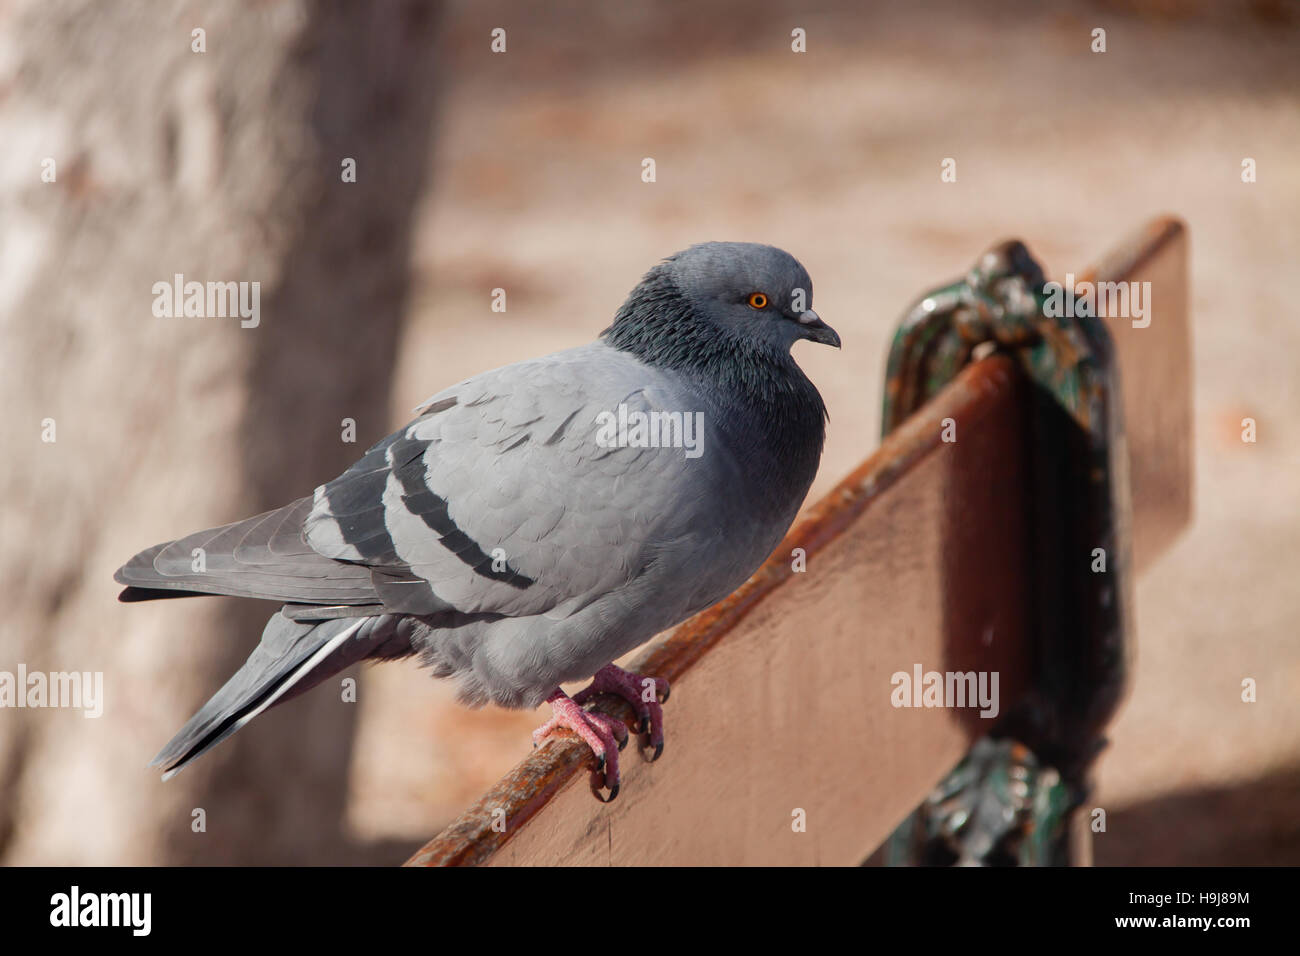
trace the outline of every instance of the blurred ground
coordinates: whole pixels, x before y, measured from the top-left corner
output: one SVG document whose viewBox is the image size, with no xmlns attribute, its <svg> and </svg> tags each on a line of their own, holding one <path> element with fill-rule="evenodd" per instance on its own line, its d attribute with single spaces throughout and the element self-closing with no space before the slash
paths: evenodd
<svg viewBox="0 0 1300 956">
<path fill-rule="evenodd" d="M 1189 223 L 1192 245 L 1197 487 L 1195 526 L 1138 586 L 1138 661 L 1134 686 L 1101 766 L 1099 801 L 1121 820 L 1097 844 L 1099 862 L 1300 862 L 1294 769 L 1300 762 L 1300 654 L 1296 548 L 1300 538 L 1297 365 L 1300 340 L 1290 276 L 1300 255 L 1300 39 L 1293 4 L 1022 4 L 993 15 L 953 3 L 920 14 L 905 4 L 820 3 L 814 13 L 777 3 L 602 8 L 563 2 L 538 10 L 457 2 L 445 15 L 445 85 L 429 194 L 418 218 L 411 311 L 392 403 L 392 425 L 438 388 L 486 368 L 586 341 L 599 332 L 642 272 L 660 257 L 698 240 L 768 241 L 798 255 L 816 281 L 815 307 L 844 337 L 844 351 L 802 349 L 796 353 L 831 408 L 828 446 L 812 501 L 876 446 L 884 353 L 892 325 L 916 294 L 961 272 L 994 239 L 1024 238 L 1055 277 L 1081 272 L 1123 234 L 1151 216 L 1170 211 Z M 360 839 L 426 840 L 525 753 L 536 715 L 458 709 L 448 689 L 408 665 L 365 670 L 348 824 Z M 1261 822 L 1241 843 L 1205 837 L 1228 814 Z M 508 54 L 487 53 L 489 30 L 507 28 Z M 1259 680 L 1259 704 L 1240 703 L 1240 680 Z M 1240 419 L 1258 420 L 1258 444 L 1240 442 Z M 790 30 L 807 29 L 808 53 L 790 53 Z M 508 313 L 490 312 L 490 289 L 507 289 Z M 1240 182 L 1242 157 L 1258 161 L 1258 183 Z M 1107 29 L 1107 53 L 1089 52 L 1091 29 Z M 939 162 L 956 158 L 958 182 L 941 184 Z M 641 182 L 641 158 L 657 160 L 657 183 Z"/>
</svg>

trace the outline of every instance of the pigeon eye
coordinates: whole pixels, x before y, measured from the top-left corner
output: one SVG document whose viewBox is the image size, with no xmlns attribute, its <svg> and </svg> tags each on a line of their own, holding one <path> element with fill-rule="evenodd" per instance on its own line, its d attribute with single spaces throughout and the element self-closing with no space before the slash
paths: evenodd
<svg viewBox="0 0 1300 956">
<path fill-rule="evenodd" d="M 755 309 L 762 309 L 766 307 L 768 303 L 768 297 L 764 294 L 760 292 L 749 294 L 747 301 L 749 306 Z"/>
</svg>

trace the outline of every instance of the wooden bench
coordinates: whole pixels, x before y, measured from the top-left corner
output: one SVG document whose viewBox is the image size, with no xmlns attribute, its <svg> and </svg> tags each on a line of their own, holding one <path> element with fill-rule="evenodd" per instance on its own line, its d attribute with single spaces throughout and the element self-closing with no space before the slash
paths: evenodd
<svg viewBox="0 0 1300 956">
<path fill-rule="evenodd" d="M 997 672 L 1000 710 L 1012 709 L 1034 681 L 1031 552 L 1027 530 L 1026 404 L 1031 385 L 1017 363 L 1001 354 L 969 364 L 810 511 L 756 575 L 726 601 L 686 623 L 630 666 L 671 681 L 667 751 L 653 767 L 626 752 L 622 793 L 613 804 L 599 804 L 589 790 L 588 749 L 572 736 L 554 740 L 532 754 L 408 861 L 408 865 L 860 864 L 991 727 L 973 708 L 895 707 L 890 676 L 916 665 L 940 672 Z M 1153 314 L 1143 329 L 1124 319 L 1107 321 L 1123 375 L 1123 407 L 1127 424 L 1134 568 L 1149 567 L 1189 522 L 1191 509 L 1191 414 L 1186 232 L 1177 220 L 1161 219 L 1146 227 L 1080 280 L 1151 281 Z M 942 440 L 946 420 L 952 420 L 960 441 Z"/>
</svg>

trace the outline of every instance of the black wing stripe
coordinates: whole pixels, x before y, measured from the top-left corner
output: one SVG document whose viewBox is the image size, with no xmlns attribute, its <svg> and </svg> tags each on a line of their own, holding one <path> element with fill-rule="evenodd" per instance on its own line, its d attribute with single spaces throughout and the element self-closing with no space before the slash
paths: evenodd
<svg viewBox="0 0 1300 956">
<path fill-rule="evenodd" d="M 403 467 L 394 466 L 394 471 L 403 488 L 402 500 L 412 514 L 418 515 L 426 525 L 440 535 L 444 544 L 459 560 L 473 569 L 476 574 L 522 590 L 534 585 L 535 581 L 507 565 L 501 570 L 495 570 L 493 560 L 478 544 L 459 528 L 449 514 L 447 501 L 429 490 L 425 482 L 423 455 L 430 442 L 415 439 L 403 438 L 393 444 L 392 455 L 393 462 L 404 461 Z"/>
</svg>

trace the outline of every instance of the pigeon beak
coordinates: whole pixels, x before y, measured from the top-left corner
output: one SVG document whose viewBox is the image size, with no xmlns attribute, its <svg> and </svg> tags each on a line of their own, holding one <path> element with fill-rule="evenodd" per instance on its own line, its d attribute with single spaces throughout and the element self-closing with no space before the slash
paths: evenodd
<svg viewBox="0 0 1300 956">
<path fill-rule="evenodd" d="M 798 315 L 797 320 L 803 328 L 802 337 L 819 343 L 833 346 L 837 349 L 841 347 L 841 340 L 837 333 L 821 319 L 815 311 L 808 310 Z"/>
</svg>

